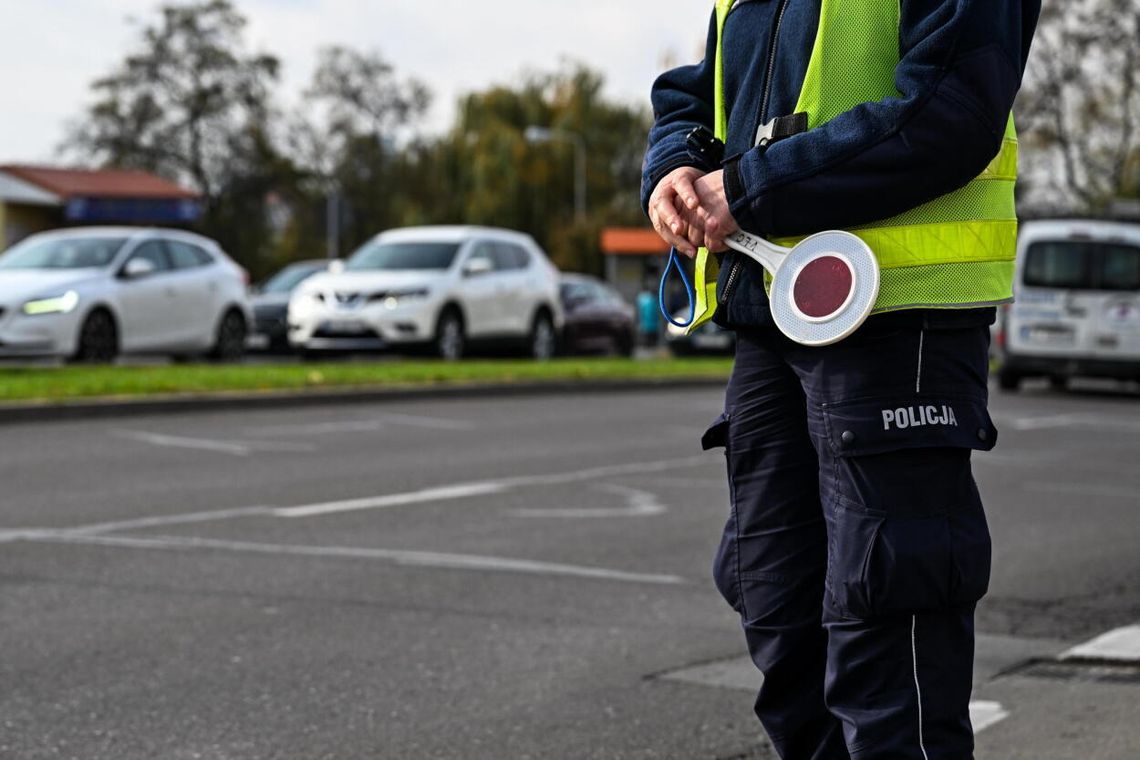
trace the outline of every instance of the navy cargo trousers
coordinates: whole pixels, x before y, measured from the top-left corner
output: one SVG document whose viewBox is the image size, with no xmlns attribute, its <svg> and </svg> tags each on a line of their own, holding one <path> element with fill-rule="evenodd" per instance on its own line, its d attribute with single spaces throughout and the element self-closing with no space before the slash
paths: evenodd
<svg viewBox="0 0 1140 760">
<path fill-rule="evenodd" d="M 992 449 L 997 435 L 987 411 L 988 326 L 934 329 L 911 314 L 875 316 L 850 338 L 830 347 L 808 348 L 789 341 L 771 327 L 738 333 L 737 360 L 727 391 L 725 414 L 704 434 L 704 447 L 725 447 L 732 505 L 713 570 L 718 589 L 741 617 L 751 657 L 765 678 L 754 709 L 783 760 L 867 759 L 964 760 L 972 757 L 973 740 L 968 711 L 972 683 L 974 607 L 988 587 L 991 545 L 987 525 L 971 469 L 971 451 Z"/>
</svg>

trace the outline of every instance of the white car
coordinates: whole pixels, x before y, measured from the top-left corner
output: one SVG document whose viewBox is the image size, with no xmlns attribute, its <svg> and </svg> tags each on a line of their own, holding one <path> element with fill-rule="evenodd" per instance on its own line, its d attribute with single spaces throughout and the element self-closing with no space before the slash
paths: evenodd
<svg viewBox="0 0 1140 760">
<path fill-rule="evenodd" d="M 0 357 L 62 357 L 88 362 L 110 362 L 119 354 L 138 353 L 180 355 L 207 353 L 224 361 L 240 358 L 251 319 L 246 292 L 248 275 L 211 240 L 180 230 L 121 228 L 77 228 L 33 235 L 0 255 Z"/>
<path fill-rule="evenodd" d="M 1023 225 L 1019 235 L 1015 284 L 1015 303 L 1003 310 L 997 332 L 1000 364 L 999 383 L 1004 390 L 1016 390 L 1024 377 L 1046 376 L 1055 387 L 1063 387 L 1071 376 L 1082 376 L 1140 380 L 1140 225 L 1087 220 L 1031 221 Z"/>
<path fill-rule="evenodd" d="M 474 227 L 415 227 L 384 232 L 365 244 L 346 261 L 341 271 L 316 275 L 304 281 L 292 294 L 288 315 L 290 344 L 306 353 L 334 350 L 367 350 L 428 346 L 435 355 L 450 360 L 461 358 L 471 344 L 508 343 L 524 347 L 531 356 L 544 359 L 553 355 L 563 318 L 559 295 L 558 272 L 530 235 L 501 229 Z"/>
</svg>

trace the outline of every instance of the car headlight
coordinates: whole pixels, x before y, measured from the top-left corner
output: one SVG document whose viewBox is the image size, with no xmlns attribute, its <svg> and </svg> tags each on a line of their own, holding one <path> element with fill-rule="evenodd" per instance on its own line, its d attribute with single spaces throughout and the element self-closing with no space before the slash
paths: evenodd
<svg viewBox="0 0 1140 760">
<path fill-rule="evenodd" d="M 394 309 L 409 301 L 425 298 L 430 294 L 428 288 L 417 288 L 415 289 L 410 289 L 386 292 L 380 298 L 387 309 Z"/>
<path fill-rule="evenodd" d="M 31 316 L 53 314 L 64 314 L 72 312 L 79 304 L 80 297 L 76 291 L 70 290 L 60 295 L 51 297 L 32 300 L 25 303 L 22 310 L 24 314 Z"/>
</svg>

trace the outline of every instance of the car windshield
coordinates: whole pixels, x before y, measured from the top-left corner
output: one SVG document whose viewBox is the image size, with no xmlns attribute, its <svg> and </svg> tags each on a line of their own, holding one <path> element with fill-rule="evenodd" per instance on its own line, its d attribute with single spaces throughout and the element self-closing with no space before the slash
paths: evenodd
<svg viewBox="0 0 1140 760">
<path fill-rule="evenodd" d="M 57 237 L 44 239 L 31 239 L 18 244 L 0 256 L 0 269 L 67 269 L 100 268 L 109 266 L 125 242 L 125 238 L 104 237 L 80 238 Z"/>
<path fill-rule="evenodd" d="M 288 266 L 266 281 L 262 288 L 262 293 L 289 293 L 301 282 L 314 274 L 325 270 L 328 266 L 323 263 L 309 263 L 307 264 L 296 264 Z"/>
<path fill-rule="evenodd" d="M 459 243 L 427 242 L 373 242 L 365 245 L 349 258 L 345 266 L 345 271 L 376 270 L 446 270 L 451 266 L 459 249 Z"/>
</svg>

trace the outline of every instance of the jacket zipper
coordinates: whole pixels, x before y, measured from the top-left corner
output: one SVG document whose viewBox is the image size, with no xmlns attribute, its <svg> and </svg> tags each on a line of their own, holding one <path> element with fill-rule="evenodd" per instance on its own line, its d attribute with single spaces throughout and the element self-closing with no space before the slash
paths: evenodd
<svg viewBox="0 0 1140 760">
<path fill-rule="evenodd" d="M 776 19 L 771 37 L 764 91 L 757 128 L 767 122 L 767 114 L 772 86 L 772 79 L 776 62 L 776 55 L 781 25 L 789 0 L 780 0 L 776 15 Z"/>
<path fill-rule="evenodd" d="M 789 0 L 781 0 L 776 12 L 776 18 L 770 42 L 770 46 L 766 72 L 765 87 L 762 100 L 758 127 L 766 123 L 771 91 L 780 29 L 787 6 Z M 718 300 L 720 305 L 726 305 L 739 279 L 744 262 L 735 257 L 721 294 Z"/>
</svg>

